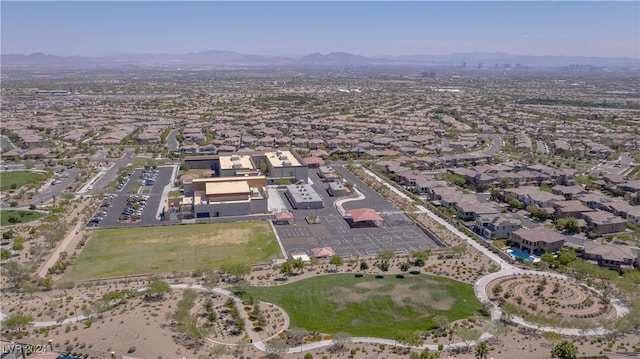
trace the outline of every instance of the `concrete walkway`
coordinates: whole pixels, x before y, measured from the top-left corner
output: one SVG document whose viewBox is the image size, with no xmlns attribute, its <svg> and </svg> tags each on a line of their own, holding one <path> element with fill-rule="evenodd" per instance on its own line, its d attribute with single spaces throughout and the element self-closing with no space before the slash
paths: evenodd
<svg viewBox="0 0 640 359">
<path fill-rule="evenodd" d="M 163 190 L 158 208 L 156 214 L 156 219 L 159 220 L 161 219 L 161 216 L 166 206 L 169 195 L 169 193 L 173 187 L 174 180 L 175 180 L 178 169 L 178 165 L 173 165 L 169 166 L 159 166 L 162 167 L 171 167 L 173 168 L 169 183 L 163 188 Z"/>
<path fill-rule="evenodd" d="M 339 199 L 334 202 L 334 207 L 339 211 L 342 216 L 346 216 L 347 214 L 346 210 L 343 208 L 343 204 L 347 202 L 356 201 L 362 200 L 366 198 L 363 194 L 354 187 L 353 190 L 357 195 L 356 197 L 351 197 Z"/>
<path fill-rule="evenodd" d="M 67 248 L 73 240 L 81 228 L 82 224 L 81 220 L 79 218 L 74 227 L 68 232 L 64 239 L 60 242 L 44 264 L 38 272 L 38 277 L 45 278 L 48 273 L 49 268 L 50 268 L 56 263 L 60 256 L 60 253 L 67 250 Z"/>
</svg>

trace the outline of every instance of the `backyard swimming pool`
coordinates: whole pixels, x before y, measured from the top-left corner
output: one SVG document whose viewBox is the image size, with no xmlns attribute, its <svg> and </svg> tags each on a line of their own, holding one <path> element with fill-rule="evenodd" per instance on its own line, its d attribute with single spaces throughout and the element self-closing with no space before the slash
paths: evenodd
<svg viewBox="0 0 640 359">
<path fill-rule="evenodd" d="M 530 255 L 529 254 L 518 249 L 512 248 L 507 250 L 507 253 L 513 257 L 514 259 L 521 258 L 526 261 L 531 262 L 536 262 L 540 260 L 538 257 Z"/>
</svg>

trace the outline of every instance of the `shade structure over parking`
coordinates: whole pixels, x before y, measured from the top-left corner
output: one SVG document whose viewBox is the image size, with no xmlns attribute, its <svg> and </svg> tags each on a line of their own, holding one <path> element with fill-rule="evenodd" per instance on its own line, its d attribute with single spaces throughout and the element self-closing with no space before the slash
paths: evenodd
<svg viewBox="0 0 640 359">
<path fill-rule="evenodd" d="M 337 253 L 330 247 L 318 247 L 316 248 L 312 248 L 311 250 L 313 254 L 316 258 L 331 257 L 335 255 Z"/>
<path fill-rule="evenodd" d="M 374 209 L 368 208 L 358 208 L 360 209 L 355 209 L 347 211 L 347 214 L 352 217 L 353 222 L 366 222 L 368 221 L 375 222 L 379 221 L 380 222 L 384 220 Z"/>
</svg>

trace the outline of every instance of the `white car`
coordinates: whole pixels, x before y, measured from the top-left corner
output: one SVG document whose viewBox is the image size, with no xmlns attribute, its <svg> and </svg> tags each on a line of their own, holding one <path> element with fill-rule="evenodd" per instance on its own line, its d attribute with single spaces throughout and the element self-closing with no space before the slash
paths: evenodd
<svg viewBox="0 0 640 359">
<path fill-rule="evenodd" d="M 93 190 L 94 186 L 93 188 L 93 185 L 89 185 L 91 186 L 88 186 L 88 190 Z"/>
</svg>

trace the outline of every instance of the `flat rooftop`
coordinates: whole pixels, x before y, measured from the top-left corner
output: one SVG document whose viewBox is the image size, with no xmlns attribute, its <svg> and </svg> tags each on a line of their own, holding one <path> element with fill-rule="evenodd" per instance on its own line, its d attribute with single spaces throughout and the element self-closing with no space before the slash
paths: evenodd
<svg viewBox="0 0 640 359">
<path fill-rule="evenodd" d="M 322 198 L 314 189 L 311 185 L 307 184 L 303 184 L 299 185 L 288 185 L 287 189 L 289 193 L 297 204 L 305 203 L 310 202 L 323 202 Z"/>
<path fill-rule="evenodd" d="M 244 181 L 228 181 L 224 182 L 210 182 L 206 183 L 206 191 L 205 189 L 207 195 L 221 195 L 244 194 L 250 195 L 250 189 L 248 183 Z"/>
<path fill-rule="evenodd" d="M 234 154 L 232 155 L 219 156 L 220 166 L 220 170 L 229 170 L 233 169 L 238 170 L 248 170 L 255 169 L 249 155 L 240 155 Z"/>
<path fill-rule="evenodd" d="M 271 167 L 275 168 L 284 167 L 296 167 L 301 166 L 300 162 L 293 155 L 290 151 L 286 150 L 280 150 L 273 152 L 265 152 L 265 155 Z"/>
</svg>

